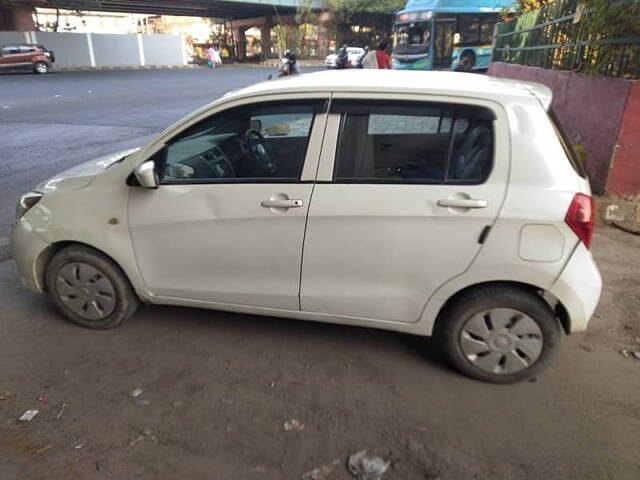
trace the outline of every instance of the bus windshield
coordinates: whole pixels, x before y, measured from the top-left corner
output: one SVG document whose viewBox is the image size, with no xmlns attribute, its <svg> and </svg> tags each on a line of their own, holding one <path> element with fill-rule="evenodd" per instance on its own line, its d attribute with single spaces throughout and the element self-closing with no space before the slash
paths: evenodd
<svg viewBox="0 0 640 480">
<path fill-rule="evenodd" d="M 431 34 L 431 22 L 416 22 L 418 23 L 402 24 L 396 25 L 394 39 L 394 53 L 399 54 L 425 54 L 429 51 L 429 47 Z"/>
</svg>

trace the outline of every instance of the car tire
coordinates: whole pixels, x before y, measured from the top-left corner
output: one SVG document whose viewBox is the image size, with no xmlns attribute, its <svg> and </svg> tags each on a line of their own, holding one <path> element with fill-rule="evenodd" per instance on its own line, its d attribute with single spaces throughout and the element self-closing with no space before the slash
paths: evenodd
<svg viewBox="0 0 640 480">
<path fill-rule="evenodd" d="M 511 383 L 533 378 L 546 368 L 558 349 L 562 335 L 560 323 L 547 303 L 531 289 L 505 285 L 494 285 L 474 289 L 456 299 L 446 307 L 438 321 L 434 333 L 447 359 L 462 373 L 472 378 L 491 383 Z"/>
<path fill-rule="evenodd" d="M 469 51 L 465 51 L 461 56 L 459 62 L 457 70 L 461 72 L 470 72 L 473 68 L 475 66 L 476 60 L 474 53 Z"/>
<path fill-rule="evenodd" d="M 48 72 L 49 68 L 48 64 L 45 62 L 37 62 L 34 66 L 34 73 L 39 74 L 45 74 Z"/>
<path fill-rule="evenodd" d="M 64 315 L 73 322 L 84 327 L 95 329 L 111 329 L 121 324 L 135 313 L 139 305 L 139 301 L 126 275 L 112 260 L 96 250 L 80 245 L 76 245 L 65 248 L 54 255 L 45 271 L 45 280 L 47 289 L 55 304 Z"/>
</svg>

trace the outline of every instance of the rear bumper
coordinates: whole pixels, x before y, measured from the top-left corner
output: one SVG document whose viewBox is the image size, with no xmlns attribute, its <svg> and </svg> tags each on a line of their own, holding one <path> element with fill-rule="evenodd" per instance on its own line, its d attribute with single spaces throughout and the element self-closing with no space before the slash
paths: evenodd
<svg viewBox="0 0 640 480">
<path fill-rule="evenodd" d="M 589 250 L 580 242 L 558 279 L 551 288 L 551 293 L 557 297 L 567 310 L 570 320 L 570 332 L 584 331 L 596 308 L 601 295 L 602 281 L 600 273 Z"/>
<path fill-rule="evenodd" d="M 11 253 L 17 265 L 18 269 L 23 285 L 29 290 L 40 293 L 44 292 L 44 286 L 39 274 L 40 269 L 38 264 L 48 255 L 43 255 L 50 246 L 50 244 L 41 239 L 39 235 L 34 232 L 32 226 L 22 218 L 12 225 L 11 236 Z"/>
</svg>

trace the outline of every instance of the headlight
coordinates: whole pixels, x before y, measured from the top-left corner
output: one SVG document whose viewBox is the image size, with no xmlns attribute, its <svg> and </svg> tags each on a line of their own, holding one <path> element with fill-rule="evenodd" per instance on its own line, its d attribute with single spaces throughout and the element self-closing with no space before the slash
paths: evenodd
<svg viewBox="0 0 640 480">
<path fill-rule="evenodd" d="M 39 202 L 43 195 L 43 194 L 35 192 L 30 192 L 21 196 L 18 203 L 16 210 L 16 220 L 21 218 L 34 206 Z"/>
</svg>

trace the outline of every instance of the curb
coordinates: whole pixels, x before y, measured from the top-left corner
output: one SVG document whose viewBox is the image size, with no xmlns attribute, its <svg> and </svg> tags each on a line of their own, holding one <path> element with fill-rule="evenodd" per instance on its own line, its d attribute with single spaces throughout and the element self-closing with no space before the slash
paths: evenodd
<svg viewBox="0 0 640 480">
<path fill-rule="evenodd" d="M 299 67 L 302 68 L 318 68 L 325 67 L 325 63 L 318 62 L 310 63 L 298 62 Z M 270 61 L 268 62 L 264 62 L 262 65 L 264 66 L 278 68 L 282 64 L 278 61 Z"/>
<path fill-rule="evenodd" d="M 82 66 L 76 67 L 57 67 L 54 65 L 49 72 L 58 72 L 91 71 L 102 71 L 125 70 L 145 70 L 168 69 L 190 69 L 199 68 L 199 65 L 192 64 L 184 65 L 147 65 L 143 66 L 131 65 L 96 67 L 86 67 Z"/>
<path fill-rule="evenodd" d="M 0 237 L 0 261 L 3 261 L 8 259 L 11 258 L 10 249 L 10 245 L 9 238 L 7 237 Z"/>
</svg>

